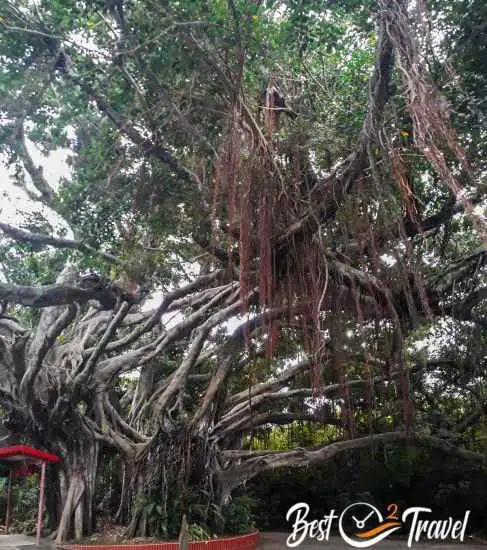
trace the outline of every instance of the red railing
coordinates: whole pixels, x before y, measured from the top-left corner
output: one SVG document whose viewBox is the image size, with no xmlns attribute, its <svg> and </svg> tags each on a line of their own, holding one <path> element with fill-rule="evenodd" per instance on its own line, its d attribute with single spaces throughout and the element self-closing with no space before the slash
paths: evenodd
<svg viewBox="0 0 487 550">
<path fill-rule="evenodd" d="M 224 538 L 212 539 L 204 541 L 191 542 L 189 546 L 191 550 L 256 550 L 257 540 L 259 533 L 257 531 L 247 535 Z M 62 545 L 60 548 L 64 550 L 179 550 L 178 542 L 162 542 L 160 543 L 115 544 L 78 544 Z"/>
</svg>

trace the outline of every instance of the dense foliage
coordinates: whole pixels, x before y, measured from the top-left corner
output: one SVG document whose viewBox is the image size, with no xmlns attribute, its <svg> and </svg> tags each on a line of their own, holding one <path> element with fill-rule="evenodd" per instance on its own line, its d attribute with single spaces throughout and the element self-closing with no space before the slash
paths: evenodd
<svg viewBox="0 0 487 550">
<path fill-rule="evenodd" d="M 338 459 L 326 467 L 319 465 L 311 468 L 285 469 L 264 473 L 254 479 L 247 489 L 256 502 L 257 512 L 256 516 L 258 529 L 267 530 L 286 531 L 291 527 L 285 521 L 287 510 L 296 503 L 296 495 L 310 506 L 312 517 L 319 517 L 333 509 L 338 512 L 354 502 L 370 502 L 382 510 L 392 503 L 396 503 L 401 511 L 413 505 L 428 507 L 432 510 L 432 517 L 439 520 L 450 517 L 464 517 L 465 511 L 470 510 L 469 533 L 485 535 L 484 509 L 487 496 L 485 490 L 486 474 L 485 469 L 455 460 L 445 462 L 444 456 L 412 448 L 396 447 L 390 448 L 377 448 L 374 453 L 364 451 Z"/>
<path fill-rule="evenodd" d="M 47 511 L 59 541 L 89 535 L 96 527 L 96 515 L 125 526 L 127 536 L 174 537 L 186 513 L 193 538 L 250 528 L 255 504 L 245 493 L 231 500 L 244 484 L 264 471 L 340 463 L 344 455 L 360 462 L 360 478 L 345 498 L 368 491 L 373 499 L 389 498 L 384 480 L 367 489 L 368 472 L 390 468 L 383 459 L 370 458 L 369 447 L 408 442 L 408 450 L 386 450 L 406 476 L 419 475 L 428 448 L 459 461 L 460 478 L 485 459 L 486 241 L 486 9 L 483 2 L 382 0 L 372 1 L 217 0 L 213 1 L 91 0 L 0 1 L 0 154 L 19 193 L 38 208 L 28 214 L 23 203 L 16 204 L 18 223 L 0 222 L 0 391 L 2 424 L 63 456 L 62 466 L 53 472 Z M 345 482 L 333 475 L 317 505 L 338 497 Z M 65 152 L 64 176 L 56 181 L 47 172 L 59 152 Z M 460 494 L 459 478 L 445 474 L 443 505 L 449 507 L 448 490 Z M 284 484 L 287 474 L 273 473 L 262 484 L 272 493 L 274 474 Z M 404 489 L 403 499 L 416 497 Z"/>
</svg>

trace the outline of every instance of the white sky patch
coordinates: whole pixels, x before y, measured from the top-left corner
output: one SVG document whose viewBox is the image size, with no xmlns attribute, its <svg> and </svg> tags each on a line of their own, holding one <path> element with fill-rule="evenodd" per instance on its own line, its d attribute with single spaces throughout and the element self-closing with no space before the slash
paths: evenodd
<svg viewBox="0 0 487 550">
<path fill-rule="evenodd" d="M 388 254 L 382 254 L 380 257 L 381 261 L 386 265 L 389 267 L 390 267 L 394 266 L 397 262 L 397 261 L 392 255 Z"/>
<path fill-rule="evenodd" d="M 65 221 L 39 201 L 33 201 L 20 186 L 15 184 L 14 169 L 6 166 L 6 158 L 0 158 L 0 218 L 2 222 L 20 226 L 25 219 L 25 215 L 39 213 L 49 221 L 54 227 L 61 225 L 67 229 Z M 72 174 L 71 169 L 66 161 L 70 153 L 69 149 L 58 149 L 46 156 L 30 141 L 26 140 L 28 150 L 35 164 L 43 167 L 43 175 L 53 189 L 57 190 L 62 179 L 70 179 Z M 24 174 L 29 190 L 36 193 L 35 187 L 31 183 L 30 176 Z M 69 229 L 67 238 L 72 238 L 72 233 Z"/>
<path fill-rule="evenodd" d="M 43 167 L 43 174 L 51 187 L 56 191 L 58 191 L 61 180 L 64 179 L 70 180 L 72 175 L 72 170 L 67 161 L 68 157 L 73 153 L 68 149 L 58 149 L 53 151 L 47 156 L 42 153 L 33 143 L 26 139 L 28 150 L 35 164 Z"/>
</svg>

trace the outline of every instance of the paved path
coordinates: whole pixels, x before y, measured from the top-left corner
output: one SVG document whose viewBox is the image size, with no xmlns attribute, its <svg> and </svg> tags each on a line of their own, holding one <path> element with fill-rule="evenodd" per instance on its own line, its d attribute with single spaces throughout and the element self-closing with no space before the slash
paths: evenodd
<svg viewBox="0 0 487 550">
<path fill-rule="evenodd" d="M 40 547 L 36 547 L 36 538 L 23 535 L 19 534 L 13 534 L 9 535 L 0 535 L 0 550 L 32 550 L 40 548 L 43 550 L 48 550 L 54 548 L 52 541 L 46 539 L 42 539 Z"/>
<path fill-rule="evenodd" d="M 35 543 L 35 537 L 29 537 L 22 535 L 0 535 L 0 550 L 37 550 Z M 465 542 L 457 544 L 447 543 L 420 543 L 414 544 L 413 550 L 487 550 L 486 545 Z M 283 550 L 287 549 L 286 542 L 289 533 L 261 533 L 259 537 L 258 550 Z M 309 540 L 299 546 L 297 550 L 353 550 L 349 546 L 344 543 L 339 537 L 333 537 L 327 542 L 320 542 Z M 405 540 L 395 540 L 387 539 L 377 544 L 376 550 L 409 550 Z M 42 550 L 53 550 L 54 548 L 52 541 L 44 539 L 41 543 Z"/>
<path fill-rule="evenodd" d="M 468 542 L 460 543 L 450 543 L 443 542 L 439 543 L 415 543 L 411 550 L 486 550 L 487 546 L 485 545 Z M 286 550 L 286 540 L 290 533 L 261 533 L 259 539 L 258 550 Z M 297 550 L 354 550 L 338 537 L 333 537 L 327 542 L 320 542 L 308 540 L 297 547 Z M 407 544 L 407 540 L 391 539 L 387 539 L 378 543 L 374 548 L 377 550 L 409 550 Z"/>
</svg>

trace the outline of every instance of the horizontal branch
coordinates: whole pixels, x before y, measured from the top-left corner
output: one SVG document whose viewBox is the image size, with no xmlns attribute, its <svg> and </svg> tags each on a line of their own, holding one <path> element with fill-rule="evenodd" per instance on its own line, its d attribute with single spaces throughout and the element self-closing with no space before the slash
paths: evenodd
<svg viewBox="0 0 487 550">
<path fill-rule="evenodd" d="M 250 390 L 250 398 L 252 399 L 262 393 L 275 391 L 290 380 L 300 372 L 307 369 L 311 364 L 309 358 L 288 368 L 274 380 L 253 386 Z M 228 398 L 228 405 L 232 407 L 242 402 L 248 401 L 249 397 L 249 389 L 245 390 L 233 395 Z"/>
<path fill-rule="evenodd" d="M 85 303 L 91 300 L 96 300 L 101 301 L 108 296 L 109 290 L 101 289 L 83 289 L 75 286 L 69 285 L 56 284 L 40 286 L 23 286 L 4 283 L 0 281 L 0 300 L 31 307 L 41 308 L 45 307 L 65 305 L 71 304 L 75 302 L 81 303 Z"/>
<path fill-rule="evenodd" d="M 227 468 L 220 473 L 225 492 L 229 492 L 235 487 L 264 471 L 282 467 L 301 467 L 325 462 L 330 460 L 342 452 L 364 448 L 374 445 L 405 441 L 433 448 L 450 456 L 454 455 L 466 460 L 485 463 L 487 457 L 483 454 L 467 450 L 435 436 L 427 436 L 415 433 L 409 433 L 405 431 L 398 431 L 371 435 L 349 440 L 337 442 L 313 448 L 301 448 L 285 451 L 256 451 L 234 450 L 222 451 L 221 455 L 231 461 L 240 461 L 238 466 L 229 464 Z"/>
<path fill-rule="evenodd" d="M 467 256 L 451 263 L 447 266 L 438 274 L 428 277 L 424 283 L 429 294 L 435 294 L 441 297 L 447 292 L 451 290 L 455 282 L 469 277 L 487 261 L 487 247 L 482 245 Z"/>
<path fill-rule="evenodd" d="M 341 421 L 337 416 L 331 415 L 324 415 L 319 412 L 314 413 L 305 411 L 294 413 L 277 412 L 272 411 L 258 414 L 250 414 L 247 416 L 240 416 L 234 423 L 219 431 L 217 435 L 219 437 L 225 436 L 229 433 L 238 433 L 250 431 L 261 426 L 269 424 L 276 426 L 290 424 L 296 421 L 303 421 L 319 423 L 321 425 L 328 425 L 341 426 Z"/>
<path fill-rule="evenodd" d="M 228 412 L 224 415 L 214 430 L 219 430 L 228 431 L 228 426 L 237 426 L 247 415 L 251 416 L 253 411 L 270 401 L 271 402 L 299 397 L 310 397 L 315 396 L 322 398 L 339 393 L 346 389 L 362 388 L 375 385 L 385 381 L 393 380 L 399 377 L 403 374 L 400 370 L 396 370 L 387 376 L 379 375 L 373 377 L 353 380 L 347 382 L 332 384 L 319 388 L 305 388 L 301 387 L 285 391 L 266 391 L 256 392 L 252 387 L 250 390 L 250 397 L 247 389 L 247 398 L 240 401 Z M 407 370 L 410 374 L 429 366 L 429 362 L 421 365 L 417 365 Z M 290 369 L 288 370 L 294 375 L 299 371 L 294 372 Z M 276 390 L 279 388 L 275 386 Z"/>
<path fill-rule="evenodd" d="M 60 238 L 42 234 L 29 232 L 23 229 L 17 228 L 9 224 L 0 223 L 0 230 L 11 238 L 18 242 L 27 243 L 32 245 L 41 247 L 46 246 L 51 246 L 60 249 L 73 249 L 88 254 L 99 256 L 111 263 L 118 264 L 119 260 L 114 256 L 105 252 L 96 249 L 80 241 L 70 239 Z"/>
<path fill-rule="evenodd" d="M 485 316 L 473 313 L 473 309 L 486 299 L 487 299 L 487 287 L 482 287 L 472 292 L 461 302 L 443 308 L 446 312 L 450 311 L 452 316 L 457 319 L 467 321 L 473 321 L 485 325 L 486 321 Z"/>
</svg>

